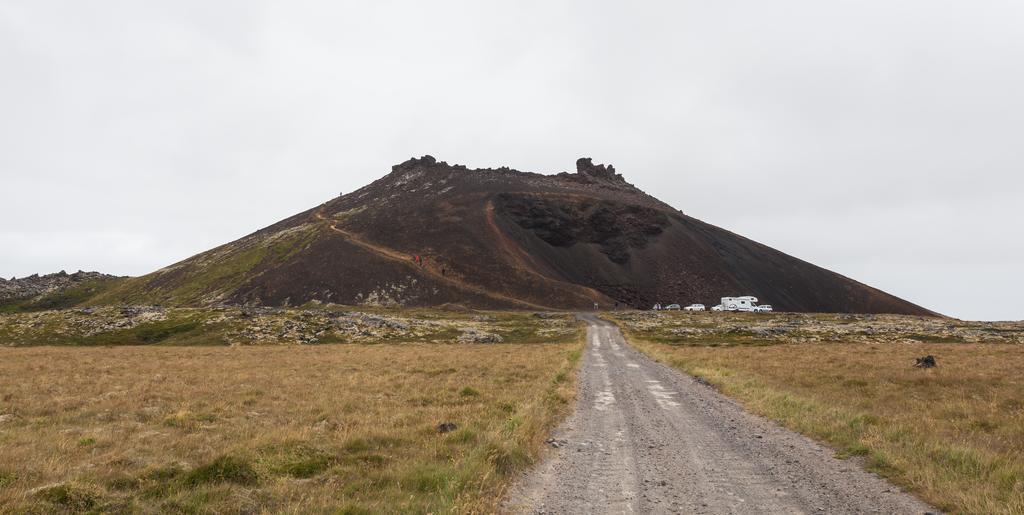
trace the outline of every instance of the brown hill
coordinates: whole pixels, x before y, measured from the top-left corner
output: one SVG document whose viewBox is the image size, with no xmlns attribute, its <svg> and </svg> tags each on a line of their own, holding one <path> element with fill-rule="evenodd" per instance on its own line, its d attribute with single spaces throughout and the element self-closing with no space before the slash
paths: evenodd
<svg viewBox="0 0 1024 515">
<path fill-rule="evenodd" d="M 107 300 L 194 304 L 237 303 L 273 305 L 297 305 L 312 301 L 352 304 L 437 305 L 451 303 L 480 307 L 571 309 L 619 305 L 646 308 L 657 302 L 717 304 L 720 296 L 753 294 L 780 310 L 828 312 L 934 314 L 923 308 L 686 215 L 630 185 L 611 166 L 595 165 L 587 158 L 579 160 L 574 174 L 541 175 L 503 168 L 471 170 L 426 156 L 394 166 L 391 173 L 363 188 L 334 199 L 243 238 L 148 275 L 127 281 L 106 295 Z"/>
</svg>

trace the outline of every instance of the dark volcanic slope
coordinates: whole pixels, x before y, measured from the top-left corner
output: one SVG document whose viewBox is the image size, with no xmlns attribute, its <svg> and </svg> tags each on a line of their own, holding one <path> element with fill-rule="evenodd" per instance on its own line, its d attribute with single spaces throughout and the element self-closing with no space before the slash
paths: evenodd
<svg viewBox="0 0 1024 515">
<path fill-rule="evenodd" d="M 640 308 L 664 302 L 717 304 L 719 296 L 752 294 L 781 310 L 872 313 L 933 314 L 921 307 L 685 215 L 628 184 L 609 166 L 593 165 L 588 158 L 577 161 L 577 174 L 539 175 L 504 168 L 473 170 L 424 157 L 394 166 L 390 174 L 365 187 L 231 243 L 130 282 L 111 294 L 111 298 L 184 304 L 222 302 L 296 305 L 315 300 L 324 302 L 423 305 L 454 303 L 483 307 L 576 308 L 619 303 Z M 413 261 L 416 254 L 422 257 L 422 266 Z"/>
</svg>

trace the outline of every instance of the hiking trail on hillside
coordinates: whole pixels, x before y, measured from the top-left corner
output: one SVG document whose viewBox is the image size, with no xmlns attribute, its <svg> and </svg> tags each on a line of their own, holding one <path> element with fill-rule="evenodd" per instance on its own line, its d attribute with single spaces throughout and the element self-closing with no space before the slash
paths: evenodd
<svg viewBox="0 0 1024 515">
<path fill-rule="evenodd" d="M 314 215 L 316 219 L 326 222 L 330 230 L 346 237 L 348 241 L 364 249 L 385 258 L 405 265 L 436 280 L 444 282 L 457 288 L 497 300 L 514 304 L 528 309 L 551 310 L 551 307 L 532 303 L 487 290 L 478 286 L 470 284 L 458 278 L 441 273 L 429 265 L 424 266 L 411 261 L 409 254 L 374 243 L 368 241 L 349 231 L 339 228 L 336 221 L 325 217 L 321 211 L 316 211 Z"/>
</svg>

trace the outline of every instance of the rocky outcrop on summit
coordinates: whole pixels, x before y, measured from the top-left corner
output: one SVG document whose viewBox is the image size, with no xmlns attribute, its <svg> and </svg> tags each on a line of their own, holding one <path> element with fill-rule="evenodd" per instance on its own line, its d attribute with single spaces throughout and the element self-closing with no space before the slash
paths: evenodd
<svg viewBox="0 0 1024 515">
<path fill-rule="evenodd" d="M 647 309 L 656 302 L 717 304 L 721 296 L 756 295 L 779 310 L 932 315 L 926 309 L 693 218 L 634 187 L 612 165 L 596 164 L 587 156 L 576 161 L 576 172 L 548 175 L 518 171 L 508 167 L 476 169 L 446 163 L 428 155 L 394 165 L 388 174 L 360 189 L 338 197 L 240 239 L 145 276 L 129 280 L 104 296 L 106 302 L 178 305 L 240 304 L 282 306 L 312 302 L 386 306 L 427 306 L 449 304 L 483 308 L 562 309 L 627 306 Z"/>
<path fill-rule="evenodd" d="M 623 176 L 615 172 L 614 166 L 600 164 L 596 165 L 592 163 L 592 158 L 581 158 L 576 161 L 577 174 L 583 177 L 594 179 L 621 183 L 625 183 Z"/>
<path fill-rule="evenodd" d="M 102 279 L 114 279 L 115 276 L 94 272 L 86 272 L 80 271 L 70 274 L 63 270 L 59 272 L 41 276 L 37 274 L 21 278 L 12 277 L 9 281 L 0 277 L 0 300 L 20 299 L 36 297 L 56 292 L 90 281 Z"/>
</svg>

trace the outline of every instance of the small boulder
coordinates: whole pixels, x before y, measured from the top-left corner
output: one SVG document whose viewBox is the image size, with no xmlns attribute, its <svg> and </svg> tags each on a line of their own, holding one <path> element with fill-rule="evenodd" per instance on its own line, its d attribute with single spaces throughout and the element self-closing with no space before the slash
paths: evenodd
<svg viewBox="0 0 1024 515">
<path fill-rule="evenodd" d="M 498 334 L 488 332 L 470 328 L 471 329 L 464 329 L 462 333 L 458 338 L 458 343 L 501 343 L 505 340 Z"/>
<path fill-rule="evenodd" d="M 932 368 L 937 366 L 935 357 L 931 355 L 928 355 L 920 358 L 916 358 L 916 362 L 915 367 L 922 368 Z"/>
<path fill-rule="evenodd" d="M 453 431 L 457 429 L 457 425 L 453 423 L 449 422 L 445 422 L 438 425 L 436 429 L 438 433 L 447 433 Z"/>
</svg>

